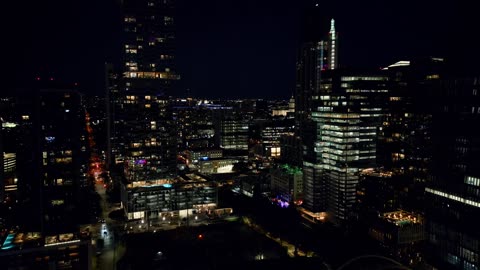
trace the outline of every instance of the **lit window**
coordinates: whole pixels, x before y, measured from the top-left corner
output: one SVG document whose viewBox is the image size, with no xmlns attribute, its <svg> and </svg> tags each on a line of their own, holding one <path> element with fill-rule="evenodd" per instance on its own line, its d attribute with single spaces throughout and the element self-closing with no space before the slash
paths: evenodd
<svg viewBox="0 0 480 270">
<path fill-rule="evenodd" d="M 136 18 L 132 17 L 125 17 L 124 21 L 125 19 L 125 22 L 136 22 Z"/>
<path fill-rule="evenodd" d="M 426 78 L 428 80 L 438 79 L 440 78 L 439 74 L 433 74 L 431 75 L 427 75 Z"/>
</svg>

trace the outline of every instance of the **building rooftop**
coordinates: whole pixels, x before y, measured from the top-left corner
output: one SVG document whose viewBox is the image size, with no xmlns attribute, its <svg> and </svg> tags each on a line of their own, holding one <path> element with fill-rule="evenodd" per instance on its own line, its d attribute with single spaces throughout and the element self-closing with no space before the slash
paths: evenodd
<svg viewBox="0 0 480 270">
<path fill-rule="evenodd" d="M 400 227 L 415 224 L 421 224 L 422 220 L 420 216 L 403 210 L 399 210 L 397 211 L 384 213 L 383 215 L 383 219 Z"/>
<path fill-rule="evenodd" d="M 81 234 L 77 233 L 67 233 L 55 235 L 44 236 L 39 232 L 23 232 L 12 230 L 3 232 L 0 236 L 0 254 L 7 251 L 22 250 L 26 248 L 36 248 L 58 246 L 81 242 L 83 240 L 90 240 L 89 235 L 85 233 Z"/>
<path fill-rule="evenodd" d="M 127 185 L 127 189 L 136 188 L 171 188 L 176 185 L 193 184 L 204 184 L 210 181 L 197 174 L 186 174 L 178 176 L 174 179 L 161 179 L 146 181 L 135 181 Z"/>
</svg>

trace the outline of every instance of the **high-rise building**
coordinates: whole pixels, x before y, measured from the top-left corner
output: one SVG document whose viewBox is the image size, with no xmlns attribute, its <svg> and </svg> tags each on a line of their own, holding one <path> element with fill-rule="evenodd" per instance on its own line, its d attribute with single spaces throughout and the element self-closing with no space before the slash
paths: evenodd
<svg viewBox="0 0 480 270">
<path fill-rule="evenodd" d="M 39 95 L 38 106 L 38 111 L 32 113 L 38 125 L 34 134 L 38 136 L 36 140 L 39 149 L 37 160 L 40 166 L 39 174 L 43 189 L 44 228 L 54 230 L 61 228 L 66 230 L 75 228 L 76 224 L 74 217 L 76 208 L 80 200 L 80 188 L 87 186 L 87 170 L 88 154 L 86 133 L 85 112 L 82 102 L 82 97 L 78 92 L 70 90 L 42 90 Z M 69 222 L 72 227 L 68 227 Z"/>
<path fill-rule="evenodd" d="M 320 40 L 306 42 L 301 45 L 297 58 L 296 90 L 295 95 L 295 114 L 298 121 L 303 121 L 306 119 L 310 119 L 312 106 L 312 96 L 316 95 L 319 90 L 321 81 L 321 72 L 325 70 L 330 70 L 338 68 L 338 34 L 335 29 L 335 23 L 334 19 L 331 19 L 330 30 L 327 37 Z"/>
<path fill-rule="evenodd" d="M 129 172 L 135 171 L 135 175 L 129 174 L 129 179 L 147 180 L 166 176 L 170 177 L 175 175 L 175 130 L 171 111 L 169 107 L 169 97 L 172 93 L 173 82 L 180 78 L 174 71 L 174 45 L 175 41 L 173 11 L 173 1 L 134 1 L 128 0 L 123 2 L 125 44 L 124 53 L 124 70 L 122 83 L 117 91 L 110 97 L 114 102 L 114 148 L 119 150 L 115 159 L 128 163 Z"/>
<path fill-rule="evenodd" d="M 105 63 L 105 96 L 106 128 L 106 145 L 105 162 L 106 168 L 110 170 L 115 163 L 115 157 L 119 156 L 120 150 L 120 144 L 116 142 L 118 142 L 117 134 L 115 130 L 116 119 L 115 114 L 115 109 L 122 100 L 115 100 L 119 96 L 120 78 L 120 74 L 114 68 L 113 64 L 109 63 Z"/>
<path fill-rule="evenodd" d="M 172 84 L 179 79 L 179 75 L 175 73 L 175 67 L 174 62 L 175 58 L 174 7 L 174 0 L 169 0 L 123 0 L 124 22 L 124 71 L 123 75 L 125 92 L 136 94 L 144 94 L 148 93 L 157 95 L 167 96 L 172 94 Z"/>
<path fill-rule="evenodd" d="M 161 210 L 159 206 L 161 202 L 146 205 L 146 207 L 127 207 L 132 204 L 134 189 L 142 188 L 142 182 L 152 191 L 163 187 L 150 184 L 159 182 L 172 183 L 176 177 L 177 133 L 169 96 L 173 94 L 174 83 L 179 79 L 179 75 L 175 72 L 175 65 L 174 0 L 124 0 L 123 4 L 124 22 L 124 71 L 117 91 L 113 86 L 114 93 L 110 92 L 113 105 L 112 111 L 113 125 L 111 129 L 113 133 L 111 137 L 114 141 L 112 147 L 116 163 L 124 165 L 125 180 L 122 189 L 122 198 L 127 216 L 143 216 L 154 210 Z"/>
<path fill-rule="evenodd" d="M 364 169 L 374 167 L 376 163 L 376 149 L 377 137 L 383 111 L 384 101 L 388 92 L 387 82 L 388 78 L 375 72 L 339 70 L 323 72 L 321 84 L 318 94 L 311 98 L 316 105 L 312 115 L 312 127 L 311 145 L 306 145 L 306 149 L 311 149 L 304 156 L 303 166 L 304 172 L 304 205 L 306 209 L 315 212 L 326 211 L 330 220 L 339 223 L 346 220 L 355 201 L 356 186 L 359 181 L 359 174 Z"/>
<path fill-rule="evenodd" d="M 315 124 L 312 119 L 312 111 L 314 107 L 313 97 L 318 96 L 320 91 L 323 71 L 336 69 L 338 62 L 338 54 L 337 50 L 338 36 L 335 27 L 335 22 L 332 18 L 328 36 L 321 39 L 317 36 L 316 39 L 308 38 L 306 43 L 302 43 L 297 59 L 295 98 L 295 117 L 296 137 L 301 140 L 300 147 L 294 151 L 298 152 L 295 156 L 311 156 L 315 155 L 313 146 L 314 142 Z M 314 177 L 315 172 L 307 170 L 304 175 Z M 318 206 L 310 205 L 310 209 L 321 209 L 325 206 L 317 205 Z M 314 200 L 311 197 L 310 204 L 314 201 L 319 202 L 324 200 L 318 198 Z M 304 196 L 314 196 L 307 192 Z M 289 164 L 295 162 L 286 160 Z M 321 193 L 317 189 L 316 194 Z M 310 187 L 312 190 L 317 188 Z"/>
<path fill-rule="evenodd" d="M 87 178 L 89 151 L 87 140 L 85 112 L 82 96 L 78 91 L 52 85 L 48 88 L 42 88 L 20 94 L 17 98 L 12 100 L 15 109 L 10 113 L 9 126 L 13 127 L 8 132 L 6 138 L 10 144 L 7 150 L 15 153 L 16 159 L 16 171 L 11 183 L 18 187 L 18 202 L 23 211 L 28 211 L 30 215 L 16 215 L 16 222 L 31 230 L 46 232 L 54 232 L 75 230 L 83 217 L 81 194 L 88 187 Z M 7 161 L 5 169 L 12 170 L 14 156 L 11 152 L 5 156 Z"/>
<path fill-rule="evenodd" d="M 433 88 L 430 97 L 432 112 L 432 136 L 433 148 L 432 163 L 429 182 L 425 192 L 426 210 L 425 208 L 427 239 L 426 258 L 429 263 L 438 269 L 480 269 L 480 263 L 480 223 L 477 217 L 480 213 L 480 153 L 480 130 L 476 127 L 480 126 L 480 76 L 450 76 L 446 79 L 445 74 L 429 74 L 440 78 L 440 84 Z"/>
<path fill-rule="evenodd" d="M 316 110 L 316 103 L 321 91 L 323 73 L 328 70 L 333 70 L 337 68 L 338 62 L 338 35 L 335 28 L 335 21 L 331 18 L 330 25 L 330 30 L 328 34 L 322 37 L 318 36 L 318 33 L 313 33 L 309 30 L 318 28 L 316 25 L 320 19 L 318 12 L 318 3 L 314 7 L 307 8 L 307 30 L 304 35 L 302 44 L 297 58 L 296 86 L 295 93 L 295 113 L 296 139 L 302 141 L 297 146 L 297 154 L 292 154 L 290 150 L 290 156 L 302 156 L 303 161 L 304 179 L 304 205 L 309 211 L 318 212 L 323 212 L 326 208 L 326 184 L 323 182 L 324 178 L 320 176 L 319 160 L 315 150 L 315 146 L 317 139 L 317 124 L 313 118 L 314 111 Z M 285 160 L 285 162 L 293 163 L 294 161 Z M 312 26 L 311 22 L 316 22 Z"/>
<path fill-rule="evenodd" d="M 398 175 L 402 175 L 414 182 L 426 182 L 431 159 L 432 113 L 429 105 L 433 104 L 427 94 L 439 81 L 439 72 L 444 65 L 443 59 L 437 58 L 420 58 L 409 61 L 399 61 L 382 69 L 390 79 L 388 104 L 380 131 L 378 156 L 380 165 Z"/>
</svg>

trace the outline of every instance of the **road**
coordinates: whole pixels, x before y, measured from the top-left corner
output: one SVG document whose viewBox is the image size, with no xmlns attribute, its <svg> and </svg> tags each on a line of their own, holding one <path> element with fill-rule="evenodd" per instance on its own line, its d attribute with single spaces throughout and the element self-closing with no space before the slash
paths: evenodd
<svg viewBox="0 0 480 270">
<path fill-rule="evenodd" d="M 102 254 L 98 255 L 98 263 L 99 269 L 106 270 L 111 269 L 115 269 L 116 262 L 120 259 L 123 254 L 124 248 L 120 243 L 119 239 L 114 238 L 118 236 L 119 229 L 121 228 L 121 224 L 117 221 L 110 219 L 107 215 L 112 211 L 117 209 L 107 201 L 105 189 L 101 181 L 97 181 L 96 186 L 96 190 L 99 195 L 101 199 L 102 213 L 100 217 L 104 222 L 97 224 L 97 232 L 96 236 L 100 239 L 103 239 L 104 243 Z"/>
</svg>

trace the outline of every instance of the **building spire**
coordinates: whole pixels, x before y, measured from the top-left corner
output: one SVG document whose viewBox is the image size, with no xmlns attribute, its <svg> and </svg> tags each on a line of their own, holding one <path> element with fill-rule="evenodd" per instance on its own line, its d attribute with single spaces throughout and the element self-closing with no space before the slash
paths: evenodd
<svg viewBox="0 0 480 270">
<path fill-rule="evenodd" d="M 328 57 L 329 65 L 329 69 L 336 69 L 338 61 L 337 56 L 337 34 L 335 30 L 335 21 L 332 17 L 331 21 L 331 25 L 329 35 L 329 53 Z"/>
<path fill-rule="evenodd" d="M 334 36 L 335 34 L 335 21 L 332 17 L 331 22 L 330 31 L 329 33 Z"/>
</svg>

